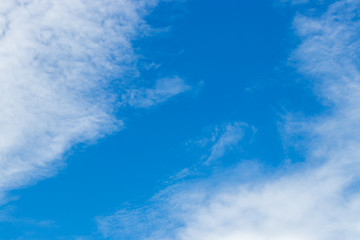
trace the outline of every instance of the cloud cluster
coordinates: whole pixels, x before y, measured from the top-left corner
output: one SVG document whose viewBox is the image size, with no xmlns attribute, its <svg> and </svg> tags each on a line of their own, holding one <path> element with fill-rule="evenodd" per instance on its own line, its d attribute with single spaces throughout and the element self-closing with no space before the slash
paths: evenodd
<svg viewBox="0 0 360 240">
<path fill-rule="evenodd" d="M 60 159 L 71 146 L 80 142 L 95 140 L 122 127 L 122 121 L 117 119 L 114 114 L 114 104 L 117 100 L 115 87 L 126 87 L 126 80 L 135 70 L 136 55 L 133 50 L 131 42 L 147 28 L 144 17 L 149 10 L 156 5 L 157 0 L 54 0 L 3 0 L 0 5 L 0 176 L 0 201 L 4 200 L 4 194 L 7 190 L 22 186 L 53 173 L 61 163 Z M 160 81 L 150 98 L 154 104 L 182 91 L 187 86 L 178 78 L 169 82 L 175 85 L 170 89 L 166 88 L 169 81 Z"/>
<path fill-rule="evenodd" d="M 322 15 L 317 17 L 297 16 L 294 22 L 294 26 L 302 41 L 292 58 L 298 63 L 299 71 L 308 76 L 314 87 L 315 92 L 324 103 L 331 108 L 327 115 L 302 121 L 289 122 L 287 134 L 305 134 L 307 141 L 306 146 L 305 163 L 291 167 L 287 172 L 276 174 L 271 177 L 261 174 L 254 174 L 252 179 L 240 181 L 236 177 L 241 171 L 236 173 L 225 181 L 226 173 L 221 177 L 171 187 L 158 197 L 153 207 L 130 212 L 130 216 L 143 216 L 139 218 L 127 219 L 127 222 L 154 223 L 151 227 L 152 231 L 143 231 L 140 239 L 136 229 L 127 228 L 118 224 L 125 215 L 119 213 L 99 220 L 99 225 L 105 236 L 110 238 L 119 239 L 124 236 L 119 229 L 119 225 L 128 231 L 126 236 L 137 236 L 133 239 L 191 240 L 195 239 L 222 240 L 305 240 L 358 239 L 360 235 L 360 193 L 359 189 L 360 155 L 360 73 L 359 69 L 360 35 L 360 0 L 341 0 L 329 6 L 327 11 Z M 224 181 L 220 185 L 213 182 Z M 118 235 L 111 235 L 117 231 Z"/>
</svg>

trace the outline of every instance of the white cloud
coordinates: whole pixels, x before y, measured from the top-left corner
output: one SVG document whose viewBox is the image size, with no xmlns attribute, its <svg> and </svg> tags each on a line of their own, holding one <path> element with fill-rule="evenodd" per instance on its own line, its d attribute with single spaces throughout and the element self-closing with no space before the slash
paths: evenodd
<svg viewBox="0 0 360 240">
<path fill-rule="evenodd" d="M 285 3 L 293 5 L 298 5 L 305 4 L 309 2 L 309 0 L 280 0 L 280 2 L 284 4 Z"/>
<path fill-rule="evenodd" d="M 202 175 L 204 172 L 204 168 L 212 169 L 226 153 L 230 152 L 234 150 L 239 150 L 240 141 L 247 137 L 251 138 L 256 131 L 256 129 L 243 122 L 234 121 L 234 122 L 220 124 L 211 129 L 211 133 L 210 136 L 206 136 L 199 139 L 187 141 L 186 145 L 190 147 L 194 146 L 197 147 L 205 148 L 206 153 L 201 156 L 201 161 L 180 171 L 170 178 L 173 180 L 177 180 L 184 179 L 190 176 Z"/>
<path fill-rule="evenodd" d="M 60 0 L 2 0 L 0 7 L 0 135 L 0 194 L 53 173 L 60 164 L 64 152 L 76 143 L 97 139 L 122 127 L 122 121 L 115 119 L 113 104 L 116 100 L 116 94 L 110 91 L 114 79 L 120 79 L 133 71 L 136 58 L 132 48 L 131 41 L 146 28 L 143 18 L 145 14 L 157 2 L 152 0 Z M 115 86 L 122 86 L 122 82 L 118 80 Z M 3 195 L 0 200 L 4 200 Z"/>
<path fill-rule="evenodd" d="M 166 78 L 158 79 L 155 84 L 154 88 L 132 89 L 128 89 L 126 94 L 122 96 L 124 102 L 128 104 L 133 107 L 140 108 L 145 108 L 150 107 L 163 102 L 174 96 L 184 92 L 190 89 L 190 86 L 187 85 L 184 80 L 179 77 L 173 77 L 171 78 Z"/>
<path fill-rule="evenodd" d="M 247 127 L 247 124 L 240 122 L 233 122 L 235 123 L 230 123 L 225 126 L 223 131 L 211 148 L 211 152 L 209 157 L 207 158 L 206 162 L 207 164 L 220 158 L 228 151 L 232 148 L 238 145 L 239 141 L 243 138 L 244 134 L 244 127 Z"/>
<path fill-rule="evenodd" d="M 308 75 L 313 82 L 316 94 L 331 108 L 331 112 L 324 116 L 302 122 L 290 122 L 287 134 L 306 134 L 306 162 L 292 167 L 285 172 L 272 175 L 254 174 L 252 178 L 240 181 L 237 177 L 244 169 L 230 176 L 226 173 L 209 179 L 171 187 L 154 199 L 155 203 L 147 208 L 125 213 L 141 219 L 125 219 L 123 214 L 119 212 L 115 215 L 98 219 L 100 229 L 107 238 L 121 239 L 127 229 L 126 236 L 137 236 L 133 239 L 153 239 L 192 240 L 196 239 L 219 240 L 305 240 L 360 239 L 360 193 L 359 189 L 360 151 L 360 82 L 359 61 L 360 39 L 359 22 L 360 1 L 344 0 L 331 5 L 321 17 L 296 16 L 294 25 L 302 39 L 302 43 L 296 51 L 294 57 L 302 73 Z M 127 224 L 136 226 L 136 221 L 149 226 L 140 235 L 136 230 L 120 224 L 124 219 Z"/>
</svg>

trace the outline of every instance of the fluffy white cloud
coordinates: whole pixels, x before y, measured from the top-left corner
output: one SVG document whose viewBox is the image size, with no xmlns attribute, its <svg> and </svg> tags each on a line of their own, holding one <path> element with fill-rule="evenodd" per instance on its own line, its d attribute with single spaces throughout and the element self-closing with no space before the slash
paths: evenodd
<svg viewBox="0 0 360 240">
<path fill-rule="evenodd" d="M 360 22 L 358 17 L 360 12 L 360 0 L 343 0 L 332 4 L 322 16 L 316 17 L 297 16 L 293 24 L 302 40 L 301 44 L 293 55 L 301 72 L 307 75 L 314 84 L 315 92 L 323 102 L 331 107 L 331 112 L 324 116 L 313 119 L 288 123 L 287 134 L 306 134 L 306 162 L 289 168 L 285 173 L 279 173 L 271 176 L 254 173 L 252 178 L 240 181 L 238 175 L 247 168 L 232 174 L 227 173 L 210 179 L 171 187 L 153 199 L 155 203 L 147 208 L 131 211 L 118 212 L 114 215 L 98 219 L 100 229 L 106 237 L 117 239 L 133 239 L 161 239 L 192 240 L 196 239 L 219 240 L 311 240 L 360 239 L 360 193 L 359 189 L 360 165 L 360 90 L 359 54 L 360 46 Z M 141 234 L 132 227 L 137 225 L 141 226 Z"/>
<path fill-rule="evenodd" d="M 0 6 L 0 168 L 0 201 L 4 200 L 4 193 L 8 190 L 24 185 L 51 174 L 62 164 L 60 160 L 65 152 L 76 143 L 95 140 L 122 127 L 122 121 L 117 119 L 114 114 L 114 104 L 117 100 L 116 89 L 126 87 L 127 82 L 121 80 L 136 71 L 135 66 L 136 55 L 134 54 L 131 42 L 147 28 L 143 18 L 150 9 L 156 5 L 156 0 L 18 0 L 2 0 Z M 159 81 L 153 92 L 149 92 L 152 104 L 163 101 L 188 87 L 179 77 L 168 81 Z"/>
</svg>

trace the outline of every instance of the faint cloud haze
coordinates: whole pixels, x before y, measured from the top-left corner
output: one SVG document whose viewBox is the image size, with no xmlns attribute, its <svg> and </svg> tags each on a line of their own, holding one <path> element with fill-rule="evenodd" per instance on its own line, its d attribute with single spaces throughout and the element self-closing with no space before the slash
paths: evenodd
<svg viewBox="0 0 360 240">
<path fill-rule="evenodd" d="M 179 77 L 174 77 L 172 78 L 166 78 L 158 79 L 155 84 L 154 88 L 146 88 L 128 89 L 126 94 L 122 96 L 124 103 L 128 104 L 133 107 L 140 108 L 147 108 L 166 101 L 170 98 L 174 96 L 184 92 L 190 89 L 191 87 L 185 83 L 185 81 Z"/>
<path fill-rule="evenodd" d="M 205 163 L 207 164 L 220 158 L 233 147 L 237 146 L 244 135 L 244 128 L 249 126 L 245 123 L 239 122 L 235 122 L 233 123 L 229 123 L 225 126 L 223 131 L 220 135 L 215 141 L 212 147 L 211 148 L 211 152 Z"/>
</svg>

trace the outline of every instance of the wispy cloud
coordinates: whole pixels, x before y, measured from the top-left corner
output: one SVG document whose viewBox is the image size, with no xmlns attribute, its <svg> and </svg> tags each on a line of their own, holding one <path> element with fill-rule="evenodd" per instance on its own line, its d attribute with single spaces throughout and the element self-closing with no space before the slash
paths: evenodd
<svg viewBox="0 0 360 240">
<path fill-rule="evenodd" d="M 184 92 L 190 89 L 190 86 L 186 84 L 182 78 L 178 77 L 174 77 L 172 78 L 163 78 L 157 80 L 154 87 L 150 88 L 146 88 L 128 89 L 126 94 L 123 95 L 122 98 L 125 103 L 133 107 L 140 108 L 145 108 L 150 107 L 163 102 L 174 96 Z"/>
<path fill-rule="evenodd" d="M 179 180 L 191 176 L 201 175 L 205 172 L 204 169 L 207 168 L 210 170 L 222 160 L 220 159 L 230 152 L 241 149 L 240 142 L 246 137 L 247 141 L 249 137 L 251 138 L 256 131 L 256 129 L 243 122 L 234 121 L 236 122 L 225 123 L 217 125 L 211 129 L 211 133 L 204 137 L 197 139 L 188 141 L 186 145 L 192 149 L 193 147 L 197 148 L 199 147 L 206 152 L 201 156 L 200 162 L 181 170 L 170 178 L 173 180 Z"/>
<path fill-rule="evenodd" d="M 73 1 L 27 0 L 21 1 L 3 0 L 0 5 L 0 133 L 0 194 L 7 190 L 20 186 L 53 173 L 61 163 L 62 154 L 76 143 L 97 139 L 122 127 L 122 121 L 115 118 L 113 113 L 116 94 L 108 89 L 112 86 L 122 86 L 121 79 L 133 71 L 136 58 L 131 42 L 147 27 L 143 19 L 147 11 L 158 1 L 148 0 L 95 0 L 89 1 L 77 0 Z"/>
<path fill-rule="evenodd" d="M 150 204 L 138 209 L 123 209 L 111 215 L 97 218 L 97 222 L 99 229 L 105 238 L 116 239 L 147 239 L 147 236 L 151 236 L 156 239 L 166 232 L 172 235 L 173 227 L 181 223 L 178 218 L 177 211 L 185 211 L 184 201 L 190 201 L 189 204 L 195 203 L 193 201 L 199 202 L 205 195 L 205 191 L 198 188 L 192 193 L 181 194 L 186 189 L 193 184 L 196 186 L 209 186 L 213 183 L 208 183 L 192 181 L 184 184 L 176 184 L 171 186 L 160 193 L 150 200 Z M 251 132 L 253 134 L 255 129 L 245 123 L 236 121 L 217 125 L 211 129 L 210 135 L 199 139 L 189 141 L 186 145 L 196 145 L 207 150 L 207 152 L 202 158 L 200 162 L 181 171 L 172 178 L 172 180 L 177 180 L 196 175 L 202 175 L 205 167 L 210 167 L 224 156 L 235 148 L 239 147 L 240 141 Z M 251 172 L 248 168 L 246 171 Z M 179 207 L 184 210 L 176 208 Z M 192 190 L 196 189 L 191 187 Z"/>
<path fill-rule="evenodd" d="M 143 223 L 154 222 L 156 226 L 151 227 L 152 231 L 144 231 L 140 239 L 167 239 L 190 240 L 196 239 L 223 240 L 260 240 L 265 239 L 274 240 L 289 239 L 298 240 L 358 239 L 360 235 L 360 192 L 358 187 L 360 150 L 360 104 L 359 77 L 360 23 L 359 19 L 360 1 L 354 0 L 343 0 L 332 4 L 324 14 L 317 17 L 297 16 L 294 25 L 303 42 L 294 53 L 294 59 L 297 63 L 300 71 L 308 77 L 314 85 L 315 92 L 331 110 L 326 116 L 288 123 L 288 134 L 305 134 L 307 152 L 304 156 L 307 162 L 291 167 L 285 172 L 272 175 L 256 174 L 250 179 L 240 181 L 236 177 L 241 171 L 229 177 L 226 172 L 220 177 L 171 187 L 159 196 L 152 208 L 140 211 L 141 217 L 152 219 L 154 211 L 162 217 L 155 217 L 155 221 L 142 221 Z M 119 230 L 118 225 L 111 223 L 123 219 L 122 214 L 111 216 L 111 221 L 105 218 L 101 219 L 102 223 L 107 223 L 106 229 L 100 228 L 107 237 L 115 237 L 110 234 Z M 128 237 L 134 229 L 125 227 Z M 301 127 L 301 133 L 291 126 Z M 120 231 L 114 239 L 121 239 Z M 213 182 L 223 182 L 220 187 Z"/>
<path fill-rule="evenodd" d="M 218 137 L 214 136 L 213 137 L 215 142 L 214 143 L 211 148 L 211 152 L 205 163 L 208 164 L 213 161 L 217 159 L 222 157 L 226 152 L 230 150 L 234 147 L 238 145 L 240 140 L 244 137 L 244 128 L 249 126 L 245 123 L 239 122 L 235 122 L 233 123 L 229 123 L 225 125 L 225 126 Z"/>
<path fill-rule="evenodd" d="M 29 225 L 33 227 L 47 228 L 52 227 L 56 225 L 54 221 L 48 220 L 38 220 L 27 218 L 20 217 L 15 217 L 14 215 L 15 209 L 16 211 L 15 207 L 9 206 L 5 206 L 7 207 L 2 207 L 0 210 L 0 223 L 13 223 L 25 225 Z"/>
<path fill-rule="evenodd" d="M 309 0 L 280 0 L 280 4 L 281 3 L 285 4 L 284 3 L 293 5 L 297 5 L 304 4 L 309 2 Z"/>
</svg>

